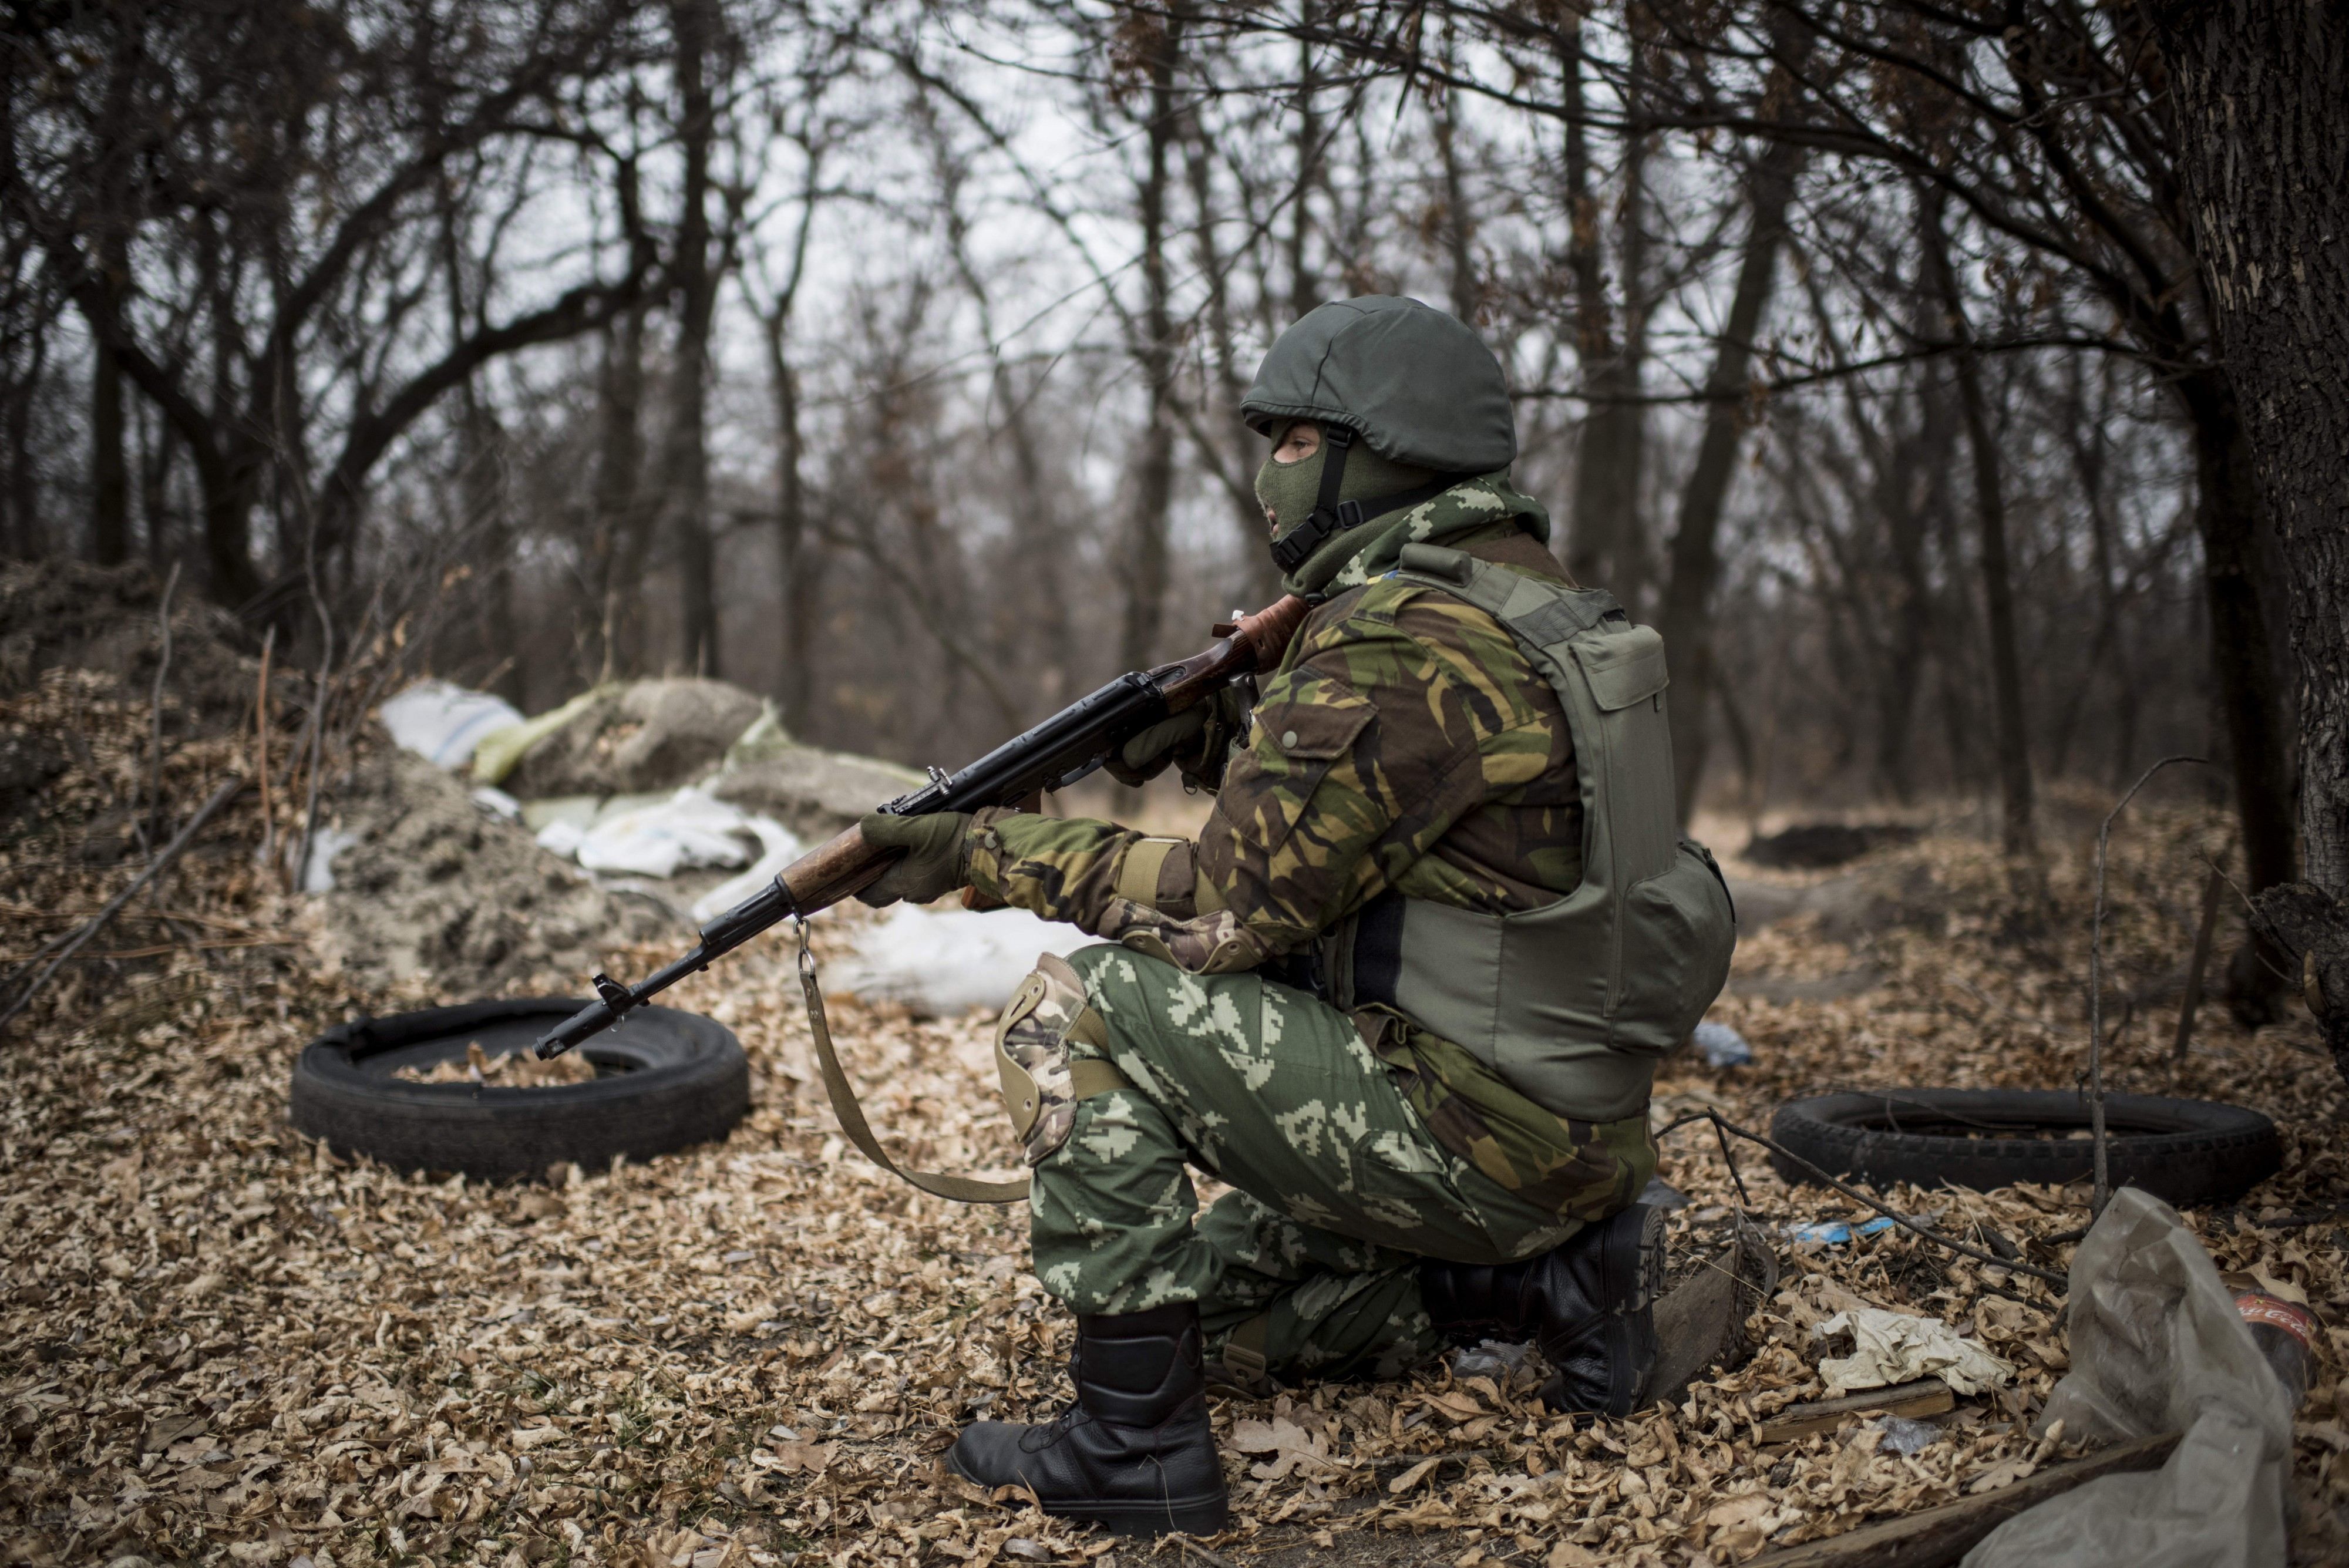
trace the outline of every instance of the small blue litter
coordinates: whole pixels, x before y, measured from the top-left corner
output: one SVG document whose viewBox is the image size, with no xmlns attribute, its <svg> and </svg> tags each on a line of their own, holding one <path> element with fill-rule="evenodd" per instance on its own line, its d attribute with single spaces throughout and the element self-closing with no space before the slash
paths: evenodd
<svg viewBox="0 0 2349 1568">
<path fill-rule="evenodd" d="M 1856 1236 L 1873 1236 L 1895 1228 L 1896 1221 L 1889 1217 L 1879 1217 L 1855 1227 L 1845 1221 L 1806 1222 L 1790 1222 L 1783 1228 L 1784 1233 L 1794 1243 L 1816 1242 L 1826 1245 L 1841 1245 L 1849 1243 Z"/>
<path fill-rule="evenodd" d="M 1697 1023 L 1692 1034 L 1692 1043 L 1710 1066 L 1718 1069 L 1751 1064 L 1754 1058 L 1753 1049 L 1749 1042 L 1732 1026 L 1711 1021 Z"/>
</svg>

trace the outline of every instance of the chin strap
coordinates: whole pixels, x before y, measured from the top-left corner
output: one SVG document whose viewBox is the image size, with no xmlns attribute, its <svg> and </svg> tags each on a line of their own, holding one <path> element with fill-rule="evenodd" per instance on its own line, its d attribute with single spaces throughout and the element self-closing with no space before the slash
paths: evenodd
<svg viewBox="0 0 2349 1568">
<path fill-rule="evenodd" d="M 1271 556 L 1283 575 L 1291 575 L 1331 537 L 1376 517 L 1435 498 L 1467 476 L 1444 474 L 1430 483 L 1399 493 L 1369 501 L 1339 500 L 1348 453 L 1357 436 L 1350 428 L 1324 422 L 1321 431 L 1330 450 L 1323 467 L 1315 506 L 1300 524 L 1271 544 Z"/>
</svg>

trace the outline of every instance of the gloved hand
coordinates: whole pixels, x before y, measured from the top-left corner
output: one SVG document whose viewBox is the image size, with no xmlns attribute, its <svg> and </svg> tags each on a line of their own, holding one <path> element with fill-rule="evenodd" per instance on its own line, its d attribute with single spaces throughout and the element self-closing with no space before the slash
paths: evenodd
<svg viewBox="0 0 2349 1568">
<path fill-rule="evenodd" d="M 904 849 L 905 855 L 857 896 L 860 901 L 877 909 L 900 900 L 926 904 L 966 885 L 968 877 L 964 839 L 973 819 L 968 814 L 943 813 L 909 817 L 877 812 L 865 815 L 857 824 L 865 841 L 878 847 Z"/>
<path fill-rule="evenodd" d="M 1185 784 L 1212 791 L 1218 787 L 1232 742 L 1246 731 L 1253 703 L 1252 683 L 1235 682 L 1219 690 L 1206 701 L 1140 732 L 1107 760 L 1103 768 L 1121 783 L 1137 788 L 1172 763 L 1178 767 Z"/>
</svg>

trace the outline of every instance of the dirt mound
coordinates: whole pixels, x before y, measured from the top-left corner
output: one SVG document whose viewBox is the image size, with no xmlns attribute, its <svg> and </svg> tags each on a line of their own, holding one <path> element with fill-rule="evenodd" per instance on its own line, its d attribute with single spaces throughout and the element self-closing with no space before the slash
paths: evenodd
<svg viewBox="0 0 2349 1568">
<path fill-rule="evenodd" d="M 1879 848 L 1915 843 L 1920 833 L 1915 826 L 1893 824 L 1850 824 L 1821 823 L 1793 826 L 1775 835 L 1752 837 L 1742 857 L 1754 866 L 1784 869 L 1825 869 L 1843 865 Z"/>
<path fill-rule="evenodd" d="M 145 693 L 153 681 L 162 646 L 159 613 L 163 583 L 141 565 L 106 568 L 67 560 L 0 566 L 0 696 L 30 692 L 46 671 L 64 667 L 114 675 L 126 693 Z M 255 659 L 240 649 L 251 639 L 233 615 L 204 600 L 183 580 L 172 595 L 172 648 L 166 691 L 181 704 L 178 723 L 202 734 L 222 734 L 250 722 L 256 679 Z"/>
<path fill-rule="evenodd" d="M 608 893 L 536 845 L 526 830 L 483 812 L 460 780 L 406 753 L 388 751 L 362 763 L 349 788 L 337 793 L 335 827 L 357 836 L 331 860 L 336 887 L 324 898 L 323 953 L 355 979 L 374 982 L 427 982 L 444 1001 L 466 1001 L 533 984 L 577 992 L 608 948 L 673 933 L 672 924 L 644 902 Z"/>
<path fill-rule="evenodd" d="M 517 798 L 636 794 L 673 788 L 694 781 L 716 766 L 734 742 L 761 715 L 763 705 L 758 695 L 723 681 L 697 679 L 643 680 L 596 697 L 568 722 L 533 744 L 501 784 Z"/>
</svg>

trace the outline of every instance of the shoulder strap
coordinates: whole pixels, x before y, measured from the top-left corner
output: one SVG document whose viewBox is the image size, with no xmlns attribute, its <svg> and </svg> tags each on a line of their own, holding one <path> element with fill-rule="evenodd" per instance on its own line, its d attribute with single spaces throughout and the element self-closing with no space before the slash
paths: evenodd
<svg viewBox="0 0 2349 1568">
<path fill-rule="evenodd" d="M 1400 557 L 1401 570 L 1418 580 L 1475 604 L 1523 639 L 1547 648 L 1554 647 L 1611 618 L 1629 620 L 1619 601 L 1607 590 L 1577 588 L 1485 563 L 1464 551 L 1421 543 L 1403 545 Z"/>
<path fill-rule="evenodd" d="M 871 1129 L 838 1058 L 832 1038 L 814 963 L 802 927 L 799 972 L 810 1025 L 827 1096 L 840 1126 L 854 1145 L 873 1162 L 922 1191 L 955 1201 L 973 1203 L 1015 1202 L 1028 1199 L 1030 1182 L 1024 1177 L 1009 1182 L 987 1181 L 965 1176 L 909 1170 L 899 1166 L 884 1151 Z"/>
</svg>

